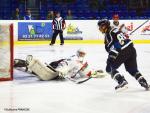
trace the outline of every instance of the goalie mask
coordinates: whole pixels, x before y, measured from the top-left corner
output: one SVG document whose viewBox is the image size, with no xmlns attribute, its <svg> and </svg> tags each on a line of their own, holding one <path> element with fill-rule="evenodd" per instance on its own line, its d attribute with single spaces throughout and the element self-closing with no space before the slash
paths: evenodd
<svg viewBox="0 0 150 113">
<path fill-rule="evenodd" d="M 86 53 L 83 49 L 79 49 L 78 51 L 77 49 L 77 55 L 80 61 L 83 62 L 84 56 L 85 58 Z"/>
</svg>

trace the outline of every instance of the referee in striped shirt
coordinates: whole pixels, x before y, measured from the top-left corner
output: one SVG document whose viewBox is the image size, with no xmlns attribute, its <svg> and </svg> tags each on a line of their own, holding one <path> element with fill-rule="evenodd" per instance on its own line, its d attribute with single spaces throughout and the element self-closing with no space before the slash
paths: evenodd
<svg viewBox="0 0 150 113">
<path fill-rule="evenodd" d="M 53 23 L 53 34 L 52 39 L 50 45 L 54 45 L 55 43 L 56 38 L 58 35 L 59 33 L 60 41 L 60 45 L 63 45 L 64 44 L 63 31 L 66 27 L 66 25 L 65 20 L 61 17 L 59 11 L 58 13 L 57 11 L 56 16 L 53 20 L 52 25 Z"/>
</svg>

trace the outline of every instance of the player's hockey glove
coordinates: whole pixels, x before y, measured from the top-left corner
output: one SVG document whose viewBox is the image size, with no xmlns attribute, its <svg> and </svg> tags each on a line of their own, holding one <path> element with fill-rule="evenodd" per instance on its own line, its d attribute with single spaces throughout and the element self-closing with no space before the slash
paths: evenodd
<svg viewBox="0 0 150 113">
<path fill-rule="evenodd" d="M 111 50 L 109 53 L 109 59 L 114 60 L 116 59 L 119 53 L 119 52 L 115 50 Z"/>
<path fill-rule="evenodd" d="M 95 70 L 97 71 L 93 71 L 91 77 L 96 78 L 103 78 L 107 75 L 102 71 L 104 70 Z"/>
</svg>

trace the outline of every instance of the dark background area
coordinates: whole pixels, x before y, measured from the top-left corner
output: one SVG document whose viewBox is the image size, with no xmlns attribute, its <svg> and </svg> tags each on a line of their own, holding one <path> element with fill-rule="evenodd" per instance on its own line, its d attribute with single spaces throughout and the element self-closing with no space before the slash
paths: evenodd
<svg viewBox="0 0 150 113">
<path fill-rule="evenodd" d="M 0 19 L 3 20 L 14 20 L 13 15 L 15 15 L 15 9 L 18 8 L 19 8 L 19 14 L 21 18 L 19 19 L 23 19 L 27 9 L 31 10 L 31 14 L 32 14 L 34 20 L 46 20 L 47 18 L 48 11 L 52 11 L 56 12 L 57 11 L 61 12 L 61 15 L 65 18 L 68 10 L 71 10 L 73 18 L 74 19 L 95 19 L 106 18 L 111 19 L 112 17 L 112 15 L 117 14 L 119 15 L 120 19 L 146 19 L 150 17 L 150 0 L 0 0 Z"/>
</svg>

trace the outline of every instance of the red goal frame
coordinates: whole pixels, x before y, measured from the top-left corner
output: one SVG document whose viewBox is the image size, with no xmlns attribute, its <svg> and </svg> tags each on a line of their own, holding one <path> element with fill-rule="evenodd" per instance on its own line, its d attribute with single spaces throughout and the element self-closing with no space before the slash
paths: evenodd
<svg viewBox="0 0 150 113">
<path fill-rule="evenodd" d="M 6 78 L 0 78 L 0 81 L 8 81 L 13 80 L 13 60 L 14 56 L 13 58 L 14 54 L 14 37 L 13 28 L 13 24 L 10 24 L 9 31 L 10 29 L 10 70 L 9 74 L 10 72 L 10 77 Z"/>
</svg>

